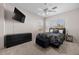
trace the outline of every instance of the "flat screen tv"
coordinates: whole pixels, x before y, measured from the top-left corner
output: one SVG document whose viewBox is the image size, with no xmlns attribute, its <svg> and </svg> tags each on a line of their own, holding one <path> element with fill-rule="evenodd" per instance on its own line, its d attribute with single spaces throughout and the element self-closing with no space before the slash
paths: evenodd
<svg viewBox="0 0 79 59">
<path fill-rule="evenodd" d="M 13 19 L 19 21 L 19 22 L 24 23 L 25 19 L 25 15 L 15 7 L 14 12 L 14 14 Z"/>
</svg>

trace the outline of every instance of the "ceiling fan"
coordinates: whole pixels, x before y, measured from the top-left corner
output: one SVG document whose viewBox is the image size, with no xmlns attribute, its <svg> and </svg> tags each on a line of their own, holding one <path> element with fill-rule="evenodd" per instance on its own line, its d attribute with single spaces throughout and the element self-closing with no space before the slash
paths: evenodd
<svg viewBox="0 0 79 59">
<path fill-rule="evenodd" d="M 39 11 L 42 12 L 56 12 L 56 9 L 59 7 L 56 6 L 52 7 L 48 7 L 48 4 L 46 3 L 44 3 L 45 8 L 39 8 Z"/>
</svg>

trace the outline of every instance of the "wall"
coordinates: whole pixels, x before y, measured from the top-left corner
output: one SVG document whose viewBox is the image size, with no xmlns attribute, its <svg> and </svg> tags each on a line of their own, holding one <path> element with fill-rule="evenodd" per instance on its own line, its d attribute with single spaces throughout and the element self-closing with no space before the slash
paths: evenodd
<svg viewBox="0 0 79 59">
<path fill-rule="evenodd" d="M 29 12 L 18 7 L 19 10 L 26 15 L 25 22 L 26 23 L 21 23 L 12 19 L 14 8 L 15 7 L 17 6 L 13 6 L 6 4 L 5 4 L 4 8 L 5 6 L 5 25 L 6 23 L 5 28 L 5 35 L 10 34 L 24 33 L 29 33 L 30 31 L 33 35 L 33 37 L 37 35 L 35 34 L 38 33 L 40 28 L 43 28 L 43 22 L 42 18 L 30 13 Z"/>
<path fill-rule="evenodd" d="M 74 39 L 74 42 L 78 42 L 79 44 L 79 25 L 78 27 L 79 23 L 79 9 L 76 9 L 74 10 L 60 14 L 53 16 L 52 16 L 46 19 L 48 20 L 46 22 L 48 26 L 48 22 L 52 20 L 63 19 L 65 21 L 65 25 L 66 29 L 69 34 L 73 35 Z"/>
<path fill-rule="evenodd" d="M 0 48 L 1 50 L 4 46 L 4 11 L 3 4 L 0 4 Z"/>
</svg>

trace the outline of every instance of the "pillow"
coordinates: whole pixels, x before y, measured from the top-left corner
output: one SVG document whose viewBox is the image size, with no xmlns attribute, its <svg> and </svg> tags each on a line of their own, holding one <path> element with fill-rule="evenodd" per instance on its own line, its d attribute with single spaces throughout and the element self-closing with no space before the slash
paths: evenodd
<svg viewBox="0 0 79 59">
<path fill-rule="evenodd" d="M 53 31 L 53 33 L 59 33 L 58 29 L 55 28 Z"/>
<path fill-rule="evenodd" d="M 53 29 L 50 29 L 50 32 L 53 32 Z"/>
<path fill-rule="evenodd" d="M 63 30 L 59 30 L 59 33 L 63 33 Z"/>
</svg>

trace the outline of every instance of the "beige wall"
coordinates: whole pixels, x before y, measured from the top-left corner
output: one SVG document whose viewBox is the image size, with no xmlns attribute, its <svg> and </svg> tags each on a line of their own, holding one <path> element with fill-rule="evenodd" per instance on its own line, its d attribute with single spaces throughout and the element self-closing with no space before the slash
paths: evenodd
<svg viewBox="0 0 79 59">
<path fill-rule="evenodd" d="M 23 12 L 21 13 L 24 13 L 26 15 L 25 22 L 26 23 L 21 23 L 12 19 L 14 7 L 17 7 L 15 6 L 11 6 L 7 4 L 5 4 L 5 35 L 10 34 L 24 33 L 32 33 L 34 35 L 32 37 L 34 38 L 39 31 L 40 28 L 43 28 L 43 22 L 42 18 L 36 15 L 29 13 L 29 12 L 18 7 L 19 10 Z"/>
<path fill-rule="evenodd" d="M 49 17 L 46 22 L 48 22 L 52 20 L 62 19 L 65 20 L 65 26 L 68 33 L 74 36 L 74 40 L 75 42 L 79 42 L 79 9 L 76 9 L 74 10 L 60 14 L 53 16 Z"/>
<path fill-rule="evenodd" d="M 3 4 L 0 4 L 0 49 L 4 47 L 4 11 Z"/>
<path fill-rule="evenodd" d="M 5 5 L 5 22 L 6 20 L 5 25 L 6 23 L 5 30 L 5 34 L 9 34 L 18 33 L 24 33 L 37 31 L 40 27 L 38 27 L 43 25 L 43 23 L 42 20 L 43 22 L 42 18 L 35 15 L 28 13 L 30 12 L 24 11 L 20 8 L 18 9 L 21 10 L 26 16 L 25 23 L 21 23 L 16 21 L 12 19 L 12 14 L 15 6 L 13 6 Z M 7 6 L 7 7 L 6 8 L 6 6 Z"/>
</svg>

